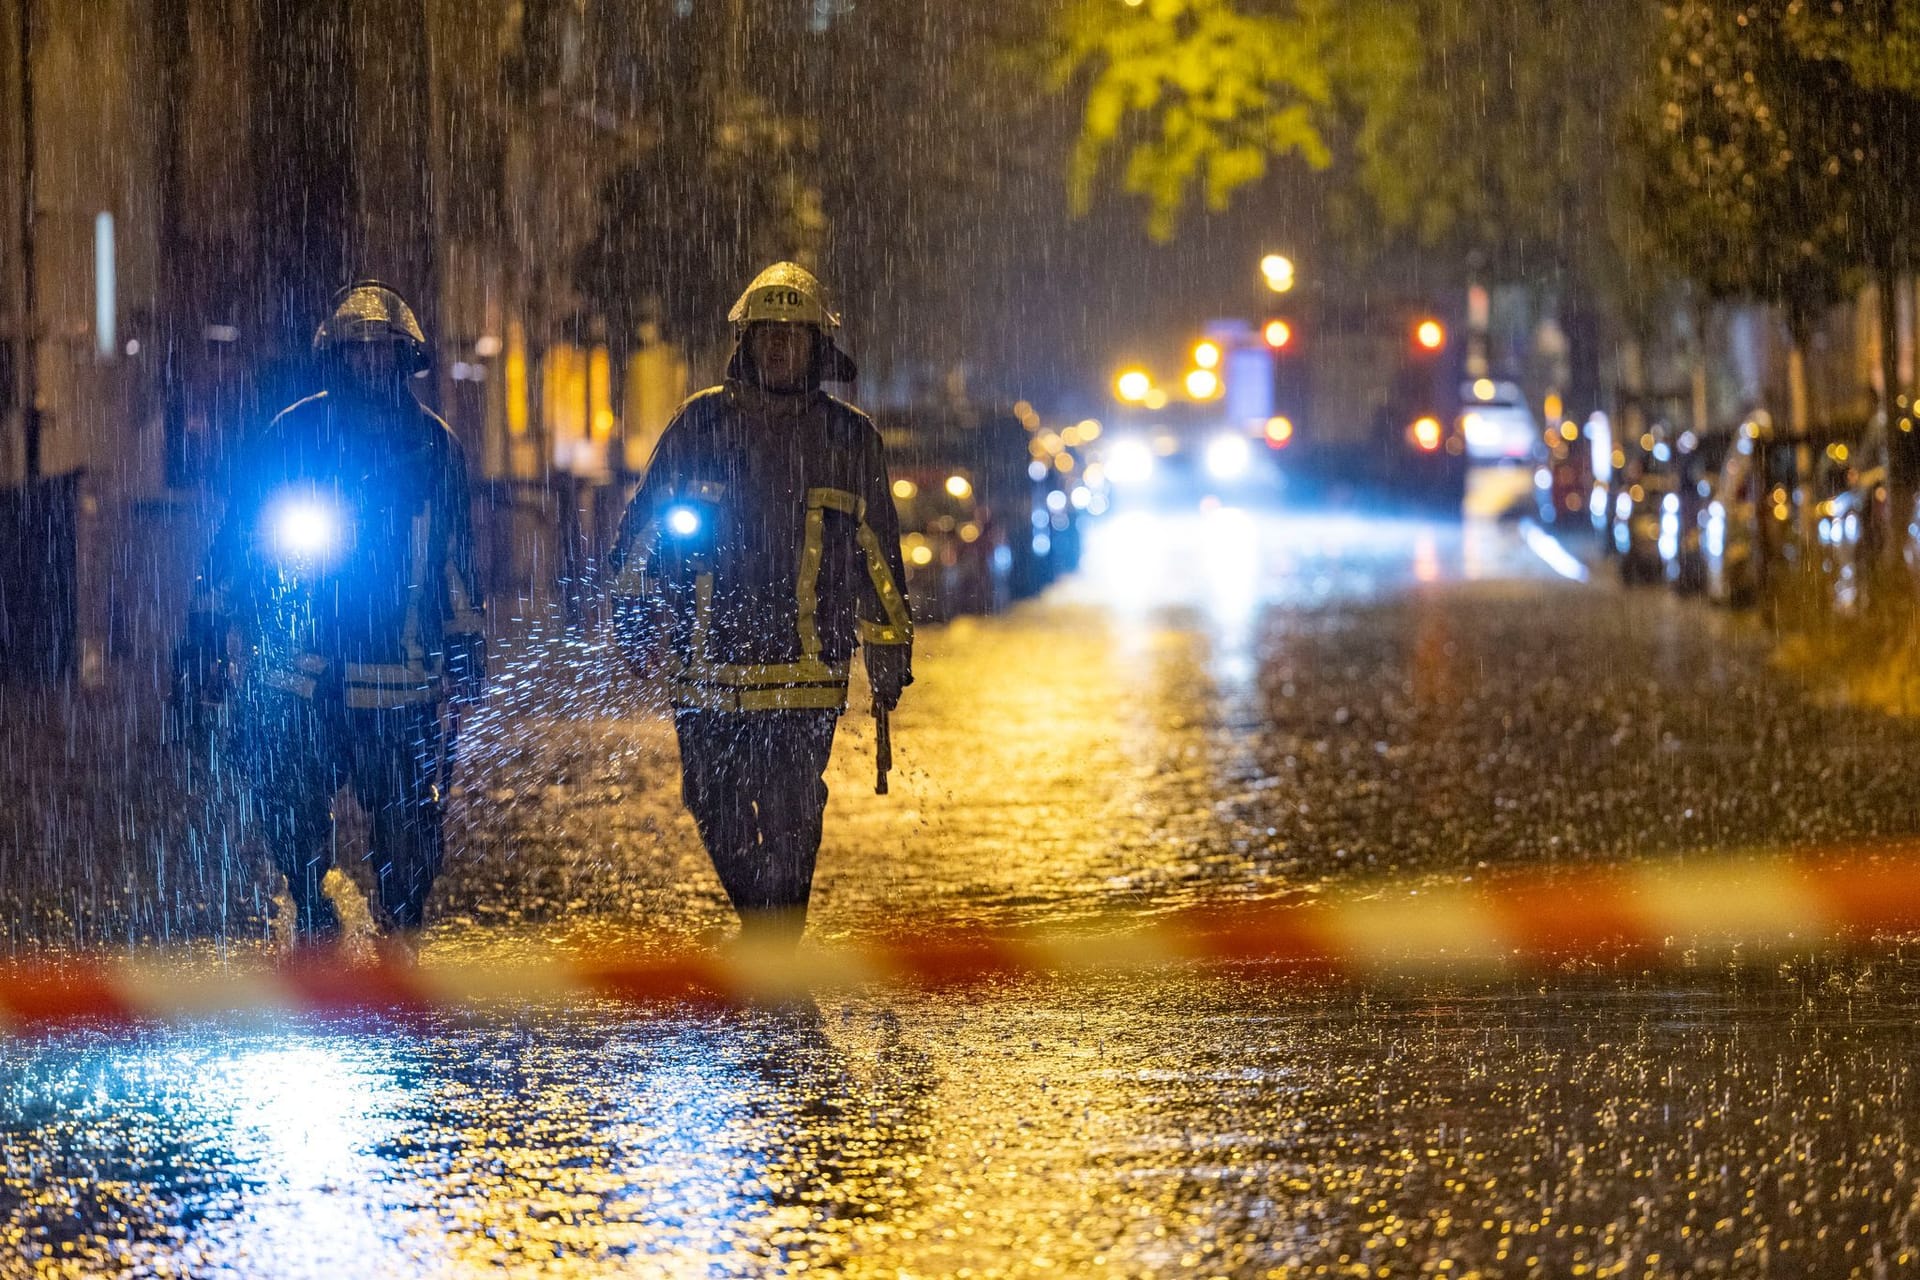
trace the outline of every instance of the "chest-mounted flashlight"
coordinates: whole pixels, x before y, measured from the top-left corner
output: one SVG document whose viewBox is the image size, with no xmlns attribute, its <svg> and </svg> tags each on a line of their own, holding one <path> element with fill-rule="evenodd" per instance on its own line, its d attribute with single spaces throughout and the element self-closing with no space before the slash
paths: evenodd
<svg viewBox="0 0 1920 1280">
<path fill-rule="evenodd" d="M 264 530 L 269 547 L 280 560 L 293 565 L 317 565 L 326 563 L 337 557 L 346 537 L 346 521 L 339 504 L 326 496 L 310 492 L 285 494 L 268 505 Z"/>
</svg>

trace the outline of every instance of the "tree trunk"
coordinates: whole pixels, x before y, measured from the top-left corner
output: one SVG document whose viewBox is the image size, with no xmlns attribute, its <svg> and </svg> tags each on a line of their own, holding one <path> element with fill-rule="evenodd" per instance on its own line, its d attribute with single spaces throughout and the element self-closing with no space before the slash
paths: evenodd
<svg viewBox="0 0 1920 1280">
<path fill-rule="evenodd" d="M 1889 528 L 1902 532 L 1911 520 L 1920 486 L 1920 435 L 1916 435 L 1900 375 L 1899 279 L 1896 272 L 1883 269 L 1878 278 L 1879 305 L 1878 310 L 1882 385 L 1880 398 L 1887 477 Z M 1898 570 L 1903 560 L 1903 537 L 1887 537 L 1882 554 L 1888 559 L 1886 579 L 1890 582 L 1905 580 Z"/>
<path fill-rule="evenodd" d="M 1712 306 L 1696 297 L 1691 308 L 1691 318 L 1694 338 L 1690 352 L 1691 427 L 1696 436 L 1704 437 L 1711 428 L 1710 374 L 1708 333 L 1712 315 Z"/>
</svg>

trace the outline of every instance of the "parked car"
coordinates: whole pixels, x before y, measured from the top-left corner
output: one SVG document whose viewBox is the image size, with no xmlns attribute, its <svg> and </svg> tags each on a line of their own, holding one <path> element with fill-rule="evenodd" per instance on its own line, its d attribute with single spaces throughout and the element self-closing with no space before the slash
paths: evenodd
<svg viewBox="0 0 1920 1280">
<path fill-rule="evenodd" d="M 1721 432 L 1700 436 L 1688 431 L 1675 444 L 1678 483 L 1670 500 L 1664 500 L 1659 544 L 1667 582 L 1680 594 L 1691 595 L 1706 592 L 1708 576 L 1704 542 L 1709 510 L 1721 470 L 1734 445 L 1733 433 Z"/>
<path fill-rule="evenodd" d="M 1077 514 L 1062 486 L 1067 472 L 1056 465 L 1063 450 L 1056 434 L 1032 429 L 1016 414 L 938 406 L 880 415 L 878 421 L 887 444 L 911 599 L 916 617 L 931 621 L 995 612 L 1046 587 L 1071 559 L 1078 545 L 1070 527 Z"/>
<path fill-rule="evenodd" d="M 1742 425 L 1720 468 L 1704 517 L 1701 544 L 1708 598 L 1735 609 L 1753 605 L 1765 572 L 1761 562 L 1763 541 L 1785 520 L 1785 487 L 1767 495 L 1764 508 L 1758 491 L 1764 479 L 1768 431 L 1764 423 L 1750 421 Z M 1763 510 L 1770 524 L 1764 530 L 1760 522 Z"/>
<path fill-rule="evenodd" d="M 1860 480 L 1853 464 L 1861 453 L 1862 428 L 1857 424 L 1823 424 L 1798 441 L 1774 437 L 1764 423 L 1745 423 L 1725 461 L 1707 511 L 1702 540 L 1709 598 L 1736 608 L 1754 604 L 1769 575 L 1782 570 L 1837 571 L 1839 554 L 1832 542 L 1837 528 L 1842 540 L 1854 543 L 1870 537 L 1871 486 L 1857 498 L 1842 499 Z M 1798 468 L 1809 454 L 1811 469 L 1802 483 Z M 1861 565 L 1868 561 L 1856 549 L 1844 552 Z M 1807 504 L 1797 513 L 1795 503 Z"/>
<path fill-rule="evenodd" d="M 1590 449 L 1574 427 L 1567 426 L 1573 437 L 1556 432 L 1551 436 L 1545 461 L 1536 471 L 1535 484 L 1539 519 L 1544 524 L 1582 525 L 1588 520 L 1587 509 L 1594 483 Z"/>
<path fill-rule="evenodd" d="M 1843 615 L 1858 614 L 1866 604 L 1874 578 L 1873 567 L 1882 554 L 1890 534 L 1886 467 L 1876 465 L 1852 472 L 1844 489 L 1818 507 L 1816 533 L 1821 552 L 1822 568 L 1836 613 Z"/>
<path fill-rule="evenodd" d="M 1655 584 L 1665 579 L 1661 542 L 1663 519 L 1669 516 L 1677 499 L 1676 492 L 1677 478 L 1670 466 L 1644 467 L 1627 479 L 1625 486 L 1617 496 L 1611 525 L 1614 550 L 1618 556 L 1621 581 L 1630 586 Z"/>
</svg>

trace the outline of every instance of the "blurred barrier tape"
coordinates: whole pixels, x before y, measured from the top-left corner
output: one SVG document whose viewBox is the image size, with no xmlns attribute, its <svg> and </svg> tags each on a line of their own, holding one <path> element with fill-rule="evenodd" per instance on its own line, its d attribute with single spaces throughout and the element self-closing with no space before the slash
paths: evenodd
<svg viewBox="0 0 1920 1280">
<path fill-rule="evenodd" d="M 886 986 L 957 988 L 1032 975 L 1077 977 L 1132 973 L 1183 965 L 1261 964 L 1332 977 L 1391 978 L 1444 969 L 1450 973 L 1499 972 L 1589 957 L 1636 958 L 1651 962 L 1725 953 L 1759 956 L 1830 949 L 1891 932 L 1920 931 L 1920 841 L 1821 856 L 1700 862 L 1554 875 L 1515 876 L 1484 884 L 1387 886 L 1341 900 L 1207 908 L 1076 932 L 987 935 L 977 932 L 927 932 L 855 948 L 739 946 L 674 953 L 560 956 L 538 963 L 499 965 L 350 966 L 337 960 L 196 971 L 154 962 L 83 960 L 0 969 L 0 1029 L 17 1034 L 84 1025 L 120 1026 L 246 1011 L 344 1014 L 608 999 L 639 1005 L 758 1001 Z"/>
</svg>

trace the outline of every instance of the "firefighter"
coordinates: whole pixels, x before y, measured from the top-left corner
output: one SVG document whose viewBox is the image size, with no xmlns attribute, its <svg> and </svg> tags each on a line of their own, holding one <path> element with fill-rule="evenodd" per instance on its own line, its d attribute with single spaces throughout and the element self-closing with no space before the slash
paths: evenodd
<svg viewBox="0 0 1920 1280">
<path fill-rule="evenodd" d="M 645 676 L 666 681 L 683 769 L 683 795 L 722 885 L 742 920 L 742 938 L 795 942 L 804 927 L 827 795 L 823 776 L 839 716 L 846 710 L 851 654 L 861 648 L 877 716 L 891 710 L 911 681 L 911 632 L 896 514 L 879 433 L 862 411 L 822 391 L 822 382 L 851 382 L 856 369 L 834 340 L 838 323 L 812 273 L 783 261 L 757 275 L 728 314 L 737 336 L 725 383 L 689 398 L 667 427 L 626 515 L 609 565 L 615 634 L 628 661 Z"/>
<path fill-rule="evenodd" d="M 365 279 L 343 290 L 313 339 L 325 389 L 283 410 L 242 452 L 223 519 L 206 560 L 175 666 L 174 721 L 178 737 L 204 736 L 214 707 L 231 703 L 227 747 L 275 866 L 287 879 L 297 940 L 323 943 L 339 935 L 340 917 L 321 885 L 334 860 L 333 801 L 345 787 L 369 818 L 377 887 L 371 906 L 384 934 L 410 957 L 442 855 L 443 802 L 460 709 L 483 691 L 486 657 L 481 596 L 474 570 L 465 452 L 447 424 L 414 399 L 410 379 L 428 367 L 430 351 L 410 306 L 387 285 Z M 237 675 L 229 661 L 232 632 L 244 657 Z"/>
</svg>

